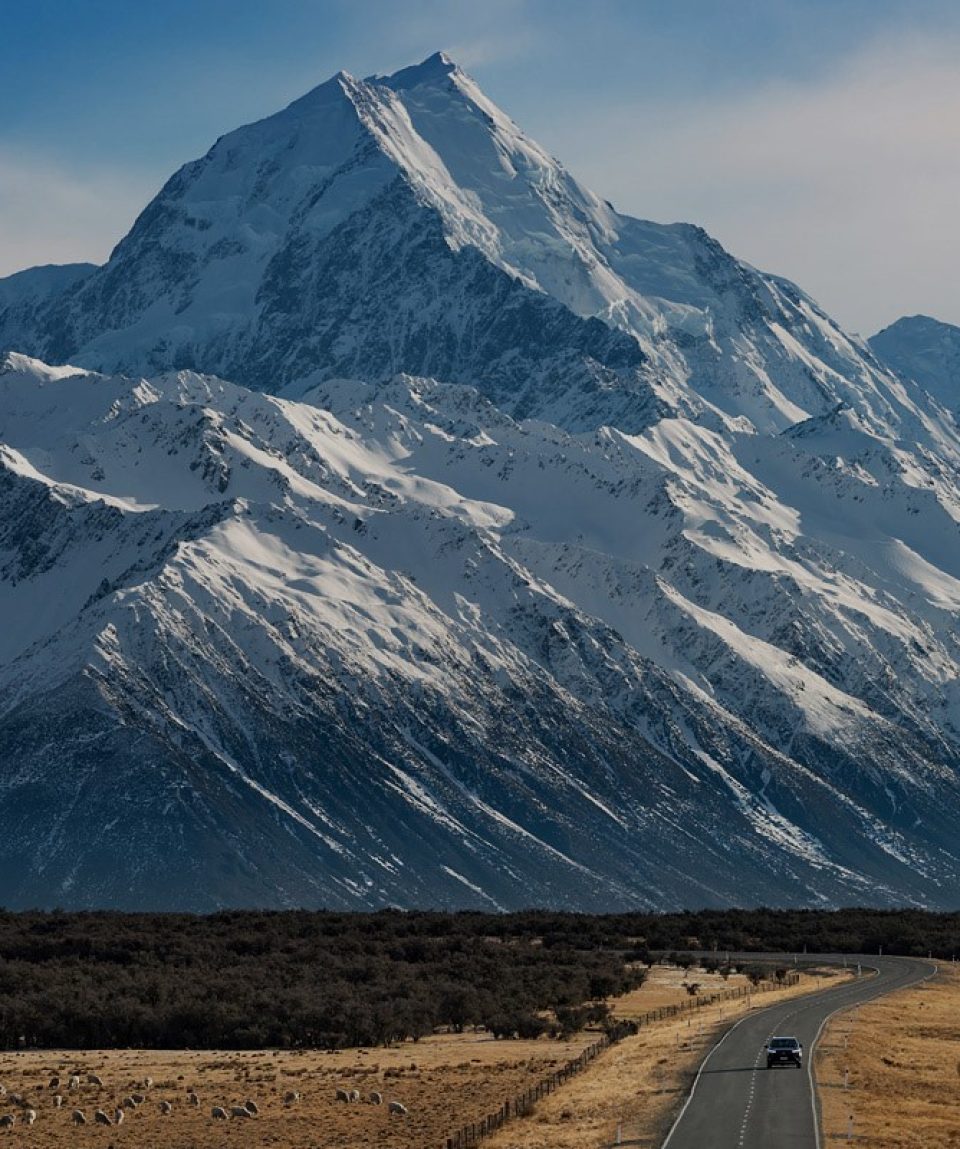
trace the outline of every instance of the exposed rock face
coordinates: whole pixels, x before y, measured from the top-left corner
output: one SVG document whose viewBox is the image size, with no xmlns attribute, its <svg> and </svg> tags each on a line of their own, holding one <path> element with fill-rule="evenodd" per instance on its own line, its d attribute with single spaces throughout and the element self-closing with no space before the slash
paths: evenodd
<svg viewBox="0 0 960 1149">
<path fill-rule="evenodd" d="M 907 372 L 899 378 L 791 284 L 743 265 L 698 228 L 629 220 L 579 185 L 442 56 L 392 76 L 359 81 L 342 74 L 271 118 L 232 133 L 170 180 L 101 269 L 39 269 L 0 282 L 0 380 L 0 861 L 5 904 L 208 909 L 223 905 L 660 907 L 727 903 L 955 905 L 959 869 L 960 441 L 952 415 Z"/>
<path fill-rule="evenodd" d="M 957 610 L 902 577 L 895 593 L 890 540 L 872 525 L 871 496 L 886 520 L 910 523 L 912 491 L 892 474 L 882 489 L 822 462 L 820 438 L 840 435 L 835 420 L 801 427 L 791 437 L 723 439 L 682 420 L 665 420 L 639 438 L 610 430 L 573 436 L 546 425 L 519 425 L 469 389 L 402 378 L 375 389 L 342 382 L 291 403 L 187 373 L 142 382 L 74 374 L 11 355 L 0 381 L 0 609 L 8 620 L 0 652 L 3 841 L 0 862 L 8 903 L 206 908 L 235 904 L 363 906 L 396 904 L 618 906 L 730 902 L 949 901 L 957 874 L 954 822 L 958 799 L 950 678 L 959 653 L 935 622 Z M 814 506 L 824 517 L 843 499 L 858 500 L 863 538 L 858 557 L 794 526 Z M 766 487 L 740 467 L 737 451 L 780 485 Z"/>
<path fill-rule="evenodd" d="M 205 156 L 181 168 L 150 203 L 105 265 L 36 307 L 30 324 L 20 313 L 0 322 L 0 343 L 51 362 L 132 373 L 188 368 L 215 374 L 257 389 L 296 393 L 329 378 L 386 379 L 399 372 L 475 386 L 513 415 L 545 419 L 573 430 L 613 425 L 632 432 L 670 411 L 722 426 L 745 420 L 762 431 L 778 430 L 843 401 L 884 427 L 893 415 L 883 391 L 885 375 L 862 344 L 846 335 L 797 287 L 738 262 L 698 227 L 649 223 L 623 216 L 580 184 L 529 138 L 450 60 L 437 56 L 393 76 L 359 80 L 341 73 L 277 114 L 222 137 Z"/>
</svg>

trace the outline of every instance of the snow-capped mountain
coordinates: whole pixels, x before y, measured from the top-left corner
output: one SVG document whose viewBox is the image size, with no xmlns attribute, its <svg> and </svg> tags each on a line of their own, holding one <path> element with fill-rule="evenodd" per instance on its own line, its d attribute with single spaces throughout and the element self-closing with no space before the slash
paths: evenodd
<svg viewBox="0 0 960 1149">
<path fill-rule="evenodd" d="M 441 55 L 411 69 L 363 81 L 341 74 L 275 116 L 232 133 L 170 180 L 102 268 L 69 274 L 42 297 L 0 280 L 0 344 L 10 345 L 0 377 L 0 863 L 5 904 L 181 906 L 256 904 L 630 907 L 736 903 L 957 903 L 960 799 L 960 439 L 948 405 L 885 366 L 790 283 L 741 264 L 698 228 L 630 220 L 578 184 Z"/>
<path fill-rule="evenodd" d="M 780 439 L 746 435 L 731 445 L 692 423 L 668 419 L 638 438 L 609 429 L 577 435 L 512 420 L 469 389 L 402 378 L 376 389 L 341 383 L 295 404 L 187 372 L 141 381 L 85 375 L 9 355 L 0 381 L 2 505 L 0 588 L 3 618 L 0 742 L 4 749 L 2 874 L 8 904 L 214 905 L 243 903 L 629 906 L 726 901 L 950 900 L 956 882 L 957 753 L 930 701 L 956 667 L 956 643 L 936 638 L 936 620 L 955 611 L 960 582 L 934 581 L 918 555 L 882 536 L 866 496 L 858 560 L 796 530 L 808 505 L 781 501 L 805 490 L 823 520 L 874 485 L 818 463 L 852 428 L 842 419 Z M 910 523 L 910 492 L 892 471 L 875 495 L 885 523 Z M 759 447 L 769 487 L 749 475 L 736 457 Z"/>
<path fill-rule="evenodd" d="M 72 362 L 101 371 L 147 372 L 186 368 L 211 372 L 258 389 L 279 391 L 342 376 L 375 381 L 402 373 L 473 385 L 515 416 L 541 418 L 575 430 L 611 425 L 636 432 L 669 410 L 715 425 L 778 430 L 844 402 L 883 430 L 893 417 L 883 378 L 866 346 L 845 334 L 793 284 L 745 266 L 696 226 L 652 224 L 622 215 L 581 185 L 488 100 L 470 77 L 440 53 L 392 76 L 360 80 L 341 73 L 280 112 L 222 137 L 204 157 L 180 168 L 143 212 L 106 265 L 37 311 L 32 330 L 0 320 L 0 343 L 51 362 Z"/>
<path fill-rule="evenodd" d="M 875 354 L 885 363 L 906 378 L 914 380 L 951 411 L 960 410 L 960 328 L 926 316 L 918 315 L 900 319 L 872 337 L 868 342 Z"/>
</svg>

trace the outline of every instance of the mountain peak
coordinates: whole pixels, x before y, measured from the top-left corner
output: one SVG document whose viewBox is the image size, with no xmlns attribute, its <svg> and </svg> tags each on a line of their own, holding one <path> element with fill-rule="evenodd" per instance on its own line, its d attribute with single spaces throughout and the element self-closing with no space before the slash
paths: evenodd
<svg viewBox="0 0 960 1149">
<path fill-rule="evenodd" d="M 384 84 L 396 90 L 411 89 L 424 84 L 442 81 L 454 74 L 462 74 L 462 70 L 456 62 L 443 51 L 437 51 L 418 64 L 406 67 L 390 75 L 384 76 L 375 75 L 368 78 L 370 82 Z"/>
<path fill-rule="evenodd" d="M 339 71 L 294 100 L 283 109 L 259 122 L 265 124 L 273 124 L 279 119 L 293 115 L 299 117 L 307 115 L 316 110 L 334 105 L 345 99 L 349 100 L 349 93 L 358 85 L 358 80 L 350 73 L 344 70 Z M 230 134 L 235 137 L 238 132 L 244 132 L 253 125 L 247 125 Z"/>
<path fill-rule="evenodd" d="M 868 342 L 874 353 L 903 376 L 914 380 L 951 409 L 956 409 L 958 392 L 960 388 L 960 328 L 923 314 L 902 317 L 870 338 Z"/>
</svg>

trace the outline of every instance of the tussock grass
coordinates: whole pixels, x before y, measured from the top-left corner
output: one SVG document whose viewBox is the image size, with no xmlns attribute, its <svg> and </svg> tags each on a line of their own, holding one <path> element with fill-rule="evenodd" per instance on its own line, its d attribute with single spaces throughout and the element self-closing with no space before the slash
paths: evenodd
<svg viewBox="0 0 960 1149">
<path fill-rule="evenodd" d="M 480 1119 L 565 1064 L 598 1038 L 597 1031 L 583 1031 L 570 1040 L 497 1041 L 487 1032 L 443 1033 L 393 1046 L 325 1053 L 320 1051 L 30 1051 L 0 1054 L 0 1084 L 24 1095 L 38 1112 L 37 1124 L 0 1133 L 0 1144 L 48 1149 L 218 1149 L 231 1146 L 267 1146 L 276 1149 L 354 1149 L 363 1144 L 385 1149 L 438 1149 L 459 1126 Z M 705 1007 L 699 1015 L 657 1022 L 610 1049 L 580 1075 L 540 1102 L 531 1116 L 513 1122 L 484 1144 L 492 1149 L 593 1149 L 612 1144 L 618 1120 L 624 1122 L 625 1138 L 655 1137 L 680 1103 L 706 1046 L 746 1008 L 745 1001 Z M 698 981 L 702 995 L 743 984 L 743 979 L 656 966 L 643 987 L 611 1002 L 616 1016 L 632 1018 L 688 998 L 683 981 Z M 97 1107 L 110 1113 L 148 1075 L 155 1081 L 145 1104 L 127 1115 L 122 1127 L 105 1128 L 91 1123 Z M 65 1108 L 56 1111 L 48 1084 L 55 1074 L 64 1082 L 73 1071 L 99 1074 L 105 1088 L 84 1085 L 80 1097 L 63 1089 Z M 337 1103 L 336 1089 L 358 1089 L 366 1099 L 373 1089 L 408 1106 L 408 1116 L 390 1116 L 385 1105 Z M 260 1114 L 252 1120 L 212 1121 L 211 1107 L 240 1105 L 255 1100 Z M 811 977 L 799 987 L 757 995 L 757 1007 L 817 987 Z M 69 1116 L 75 1107 L 82 1108 L 91 1124 L 75 1128 Z M 186 1095 L 194 1088 L 202 1100 L 199 1110 L 189 1105 Z M 287 1107 L 283 1095 L 294 1088 L 302 1097 Z M 171 1101 L 173 1114 L 161 1116 L 160 1100 Z M 0 1097 L 0 1113 L 19 1111 Z"/>
<path fill-rule="evenodd" d="M 857 1144 L 875 1149 L 955 1149 L 960 1146 L 960 969 L 948 962 L 933 981 L 885 997 L 834 1018 L 822 1036 L 815 1063 L 827 1143 L 846 1138 L 849 1115 L 853 1116 L 853 1133 Z M 843 1090 L 844 1070 L 849 1072 L 849 1089 Z"/>
<path fill-rule="evenodd" d="M 279 1149 L 353 1149 L 366 1144 L 381 1149 L 440 1149 L 447 1135 L 464 1120 L 476 1120 L 553 1071 L 598 1038 L 595 1032 L 579 1034 L 571 1040 L 495 1041 L 488 1033 L 441 1034 L 391 1047 L 326 1053 L 321 1051 L 49 1051 L 0 1054 L 0 1080 L 10 1092 L 22 1093 L 39 1113 L 31 1129 L 18 1123 L 9 1133 L 0 1130 L 0 1149 L 159 1149 L 222 1149 L 226 1146 L 264 1146 Z M 120 1128 L 93 1125 L 93 1113 L 98 1108 L 110 1113 L 147 1075 L 155 1079 L 145 1104 L 127 1114 Z M 387 1105 L 337 1103 L 336 1089 L 359 1090 L 365 1099 L 375 1090 L 408 1106 L 408 1116 L 389 1115 Z M 260 1113 L 252 1120 L 213 1121 L 211 1107 L 242 1105 L 249 1099 L 256 1103 Z M 105 1088 L 84 1085 L 79 1095 L 66 1089 L 67 1075 L 75 1070 L 99 1074 Z M 64 1108 L 55 1110 L 49 1082 L 55 1074 L 63 1081 Z M 76 1128 L 70 1119 L 74 1108 L 82 1108 L 90 1124 Z M 298 1103 L 284 1105 L 284 1095 L 292 1089 L 302 1094 Z M 0 1096 L 0 1114 L 21 1110 Z M 198 1109 L 188 1103 L 188 1090 L 195 1089 L 202 1102 Z M 166 1117 L 159 1112 L 162 1099 L 171 1102 L 174 1112 Z"/>
<path fill-rule="evenodd" d="M 705 1007 L 696 1016 L 660 1021 L 619 1043 L 558 1092 L 540 1101 L 532 1117 L 512 1123 L 483 1144 L 491 1149 L 603 1149 L 614 1144 L 618 1124 L 622 1126 L 624 1144 L 658 1146 L 687 1093 L 700 1060 L 728 1026 L 741 1017 L 747 1008 L 746 998 Z M 700 982 L 702 995 L 743 984 L 743 980 L 732 976 L 728 983 L 701 970 L 682 971 L 656 966 L 644 987 L 617 1000 L 614 1011 L 620 1016 L 637 1017 L 651 1009 L 682 1000 L 687 995 L 681 983 L 685 980 Z M 828 971 L 802 975 L 799 985 L 754 996 L 754 1009 L 825 987 L 828 977 L 840 981 L 844 975 Z"/>
</svg>

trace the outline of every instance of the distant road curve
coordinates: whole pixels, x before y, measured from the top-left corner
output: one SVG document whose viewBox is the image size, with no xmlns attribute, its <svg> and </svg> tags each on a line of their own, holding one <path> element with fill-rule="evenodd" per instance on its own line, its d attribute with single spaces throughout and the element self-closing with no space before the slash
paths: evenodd
<svg viewBox="0 0 960 1149">
<path fill-rule="evenodd" d="M 838 1011 L 931 978 L 937 967 L 916 959 L 870 955 L 802 955 L 801 964 L 861 964 L 865 975 L 861 979 L 752 1011 L 725 1034 L 703 1060 L 691 1091 L 660 1149 L 820 1149 L 821 1141 L 816 1095 L 813 1082 L 813 1050 L 827 1019 Z M 763 1050 L 769 1035 L 795 1036 L 804 1044 L 804 1067 L 767 1070 Z M 794 955 L 738 955 L 738 960 L 776 960 L 793 968 Z"/>
</svg>

